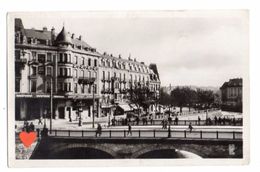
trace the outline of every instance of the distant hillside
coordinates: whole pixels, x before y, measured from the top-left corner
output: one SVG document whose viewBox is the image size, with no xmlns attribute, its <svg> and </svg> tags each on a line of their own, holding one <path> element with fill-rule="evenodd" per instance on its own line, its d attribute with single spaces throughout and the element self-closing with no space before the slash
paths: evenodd
<svg viewBox="0 0 260 172">
<path fill-rule="evenodd" d="M 219 87 L 209 86 L 201 86 L 187 85 L 183 85 L 181 86 L 170 86 L 172 87 L 168 86 L 163 86 L 161 87 L 165 92 L 170 93 L 174 88 L 179 87 L 190 87 L 190 88 L 195 90 L 199 88 L 200 89 L 207 90 L 211 90 L 215 93 L 219 92 L 219 90 L 220 92 Z"/>
</svg>

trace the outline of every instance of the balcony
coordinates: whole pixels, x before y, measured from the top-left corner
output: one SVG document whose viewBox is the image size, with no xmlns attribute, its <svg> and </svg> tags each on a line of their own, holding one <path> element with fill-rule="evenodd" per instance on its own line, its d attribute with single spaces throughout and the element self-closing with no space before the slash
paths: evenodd
<svg viewBox="0 0 260 172">
<path fill-rule="evenodd" d="M 71 75 L 59 75 L 58 78 L 73 78 L 73 76 Z"/>
<path fill-rule="evenodd" d="M 39 63 L 36 59 L 32 59 L 28 61 L 29 65 L 38 65 Z"/>
<path fill-rule="evenodd" d="M 96 78 L 92 77 L 91 78 L 89 77 L 79 77 L 78 82 L 80 84 L 93 84 L 95 82 Z"/>
</svg>

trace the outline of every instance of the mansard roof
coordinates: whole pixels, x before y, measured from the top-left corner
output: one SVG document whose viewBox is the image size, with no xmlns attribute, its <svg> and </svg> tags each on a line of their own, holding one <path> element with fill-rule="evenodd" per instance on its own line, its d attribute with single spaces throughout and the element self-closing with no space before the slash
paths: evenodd
<svg viewBox="0 0 260 172">
<path fill-rule="evenodd" d="M 29 38 L 34 38 L 44 40 L 51 40 L 51 33 L 50 31 L 46 31 L 33 29 L 25 29 L 25 36 Z"/>
</svg>

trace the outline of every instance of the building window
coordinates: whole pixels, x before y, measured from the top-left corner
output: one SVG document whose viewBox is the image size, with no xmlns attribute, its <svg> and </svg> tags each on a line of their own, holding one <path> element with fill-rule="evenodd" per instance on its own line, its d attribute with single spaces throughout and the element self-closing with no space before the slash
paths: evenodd
<svg viewBox="0 0 260 172">
<path fill-rule="evenodd" d="M 68 76 L 72 76 L 71 72 L 71 68 L 68 68 Z"/>
<path fill-rule="evenodd" d="M 91 85 L 88 85 L 88 93 L 91 93 Z"/>
<path fill-rule="evenodd" d="M 57 86 L 58 88 L 58 92 L 61 92 L 62 90 L 62 82 L 58 82 Z"/>
<path fill-rule="evenodd" d="M 98 85 L 94 84 L 94 93 L 97 94 L 97 86 Z"/>
<path fill-rule="evenodd" d="M 105 71 L 103 71 L 103 81 L 105 78 Z"/>
<path fill-rule="evenodd" d="M 84 71 L 82 69 L 80 72 L 80 77 L 84 77 Z"/>
<path fill-rule="evenodd" d="M 34 50 L 32 53 L 32 59 L 35 60 L 36 60 L 36 52 Z"/>
<path fill-rule="evenodd" d="M 38 54 L 38 61 L 41 63 L 45 63 L 45 58 L 46 58 L 45 54 Z"/>
<path fill-rule="evenodd" d="M 78 77 L 77 70 L 78 69 L 74 69 L 74 77 L 78 78 L 76 77 Z"/>
<path fill-rule="evenodd" d="M 62 61 L 63 57 L 63 54 L 61 52 L 59 55 L 58 62 L 62 62 L 63 60 Z"/>
<path fill-rule="evenodd" d="M 52 60 L 52 54 L 51 53 L 47 53 L 47 62 L 51 62 Z"/>
<path fill-rule="evenodd" d="M 51 76 L 52 74 L 52 67 L 47 67 L 47 76 Z"/>
<path fill-rule="evenodd" d="M 94 66 L 97 67 L 97 59 L 95 59 L 94 62 Z"/>
<path fill-rule="evenodd" d="M 88 77 L 91 78 L 91 73 L 92 72 L 88 71 Z"/>
<path fill-rule="evenodd" d="M 51 86 L 50 82 L 46 82 L 46 92 L 48 92 L 48 94 L 51 90 Z"/>
<path fill-rule="evenodd" d="M 78 58 L 79 57 L 75 56 L 75 64 L 78 64 Z"/>
<path fill-rule="evenodd" d="M 84 85 L 82 85 L 81 89 L 81 93 L 84 93 Z"/>
<path fill-rule="evenodd" d="M 33 66 L 32 69 L 31 75 L 35 76 L 37 72 L 37 67 Z"/>
<path fill-rule="evenodd" d="M 63 76 L 63 68 L 59 68 L 61 69 L 59 70 L 60 72 L 59 71 L 59 76 Z"/>
<path fill-rule="evenodd" d="M 62 62 L 68 62 L 68 56 L 65 52 L 64 57 L 64 61 Z"/>
<path fill-rule="evenodd" d="M 68 83 L 68 91 L 71 92 L 71 83 Z"/>
<path fill-rule="evenodd" d="M 93 72 L 93 77 L 96 78 L 97 77 L 97 73 L 95 72 Z"/>
<path fill-rule="evenodd" d="M 71 63 L 71 54 L 68 54 L 68 62 Z"/>
<path fill-rule="evenodd" d="M 74 86 L 74 92 L 77 93 L 77 83 L 75 83 Z"/>
<path fill-rule="evenodd" d="M 36 92 L 36 81 L 31 81 L 31 92 Z"/>
<path fill-rule="evenodd" d="M 88 66 L 91 66 L 91 59 L 89 57 L 88 62 Z"/>
<path fill-rule="evenodd" d="M 110 72 L 108 72 L 108 79 L 110 79 Z"/>
</svg>

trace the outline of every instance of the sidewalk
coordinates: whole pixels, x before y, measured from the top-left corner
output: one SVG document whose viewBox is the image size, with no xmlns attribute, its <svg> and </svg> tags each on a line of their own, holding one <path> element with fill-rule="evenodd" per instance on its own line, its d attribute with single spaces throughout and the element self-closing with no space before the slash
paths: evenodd
<svg viewBox="0 0 260 172">
<path fill-rule="evenodd" d="M 92 130 L 92 124 L 90 123 L 86 124 L 82 124 L 82 126 L 78 126 L 78 121 L 74 121 L 70 122 L 67 120 L 53 120 L 52 123 L 53 130 Z M 194 126 L 192 127 L 196 130 L 207 130 L 214 131 L 218 130 L 231 131 L 235 130 L 238 131 L 242 131 L 243 127 L 244 126 Z M 162 125 L 137 125 L 139 126 L 132 125 L 132 129 L 135 130 L 135 129 L 140 130 L 154 129 L 159 130 L 157 129 L 162 129 Z M 127 130 L 129 126 L 110 126 L 109 128 L 107 124 L 101 124 L 103 129 L 114 130 Z M 171 129 L 180 130 L 184 130 L 188 129 L 188 125 L 181 125 L 175 126 L 177 125 L 171 125 Z M 33 121 L 28 121 L 29 123 L 33 122 L 35 126 L 35 128 L 39 128 L 42 129 L 44 125 L 38 125 L 38 120 L 31 120 Z M 21 130 L 23 126 L 23 121 L 16 121 L 17 129 L 17 130 Z M 46 120 L 46 125 L 48 129 L 50 125 L 50 119 Z M 95 130 L 97 126 L 97 124 L 96 123 L 95 126 Z"/>
</svg>

